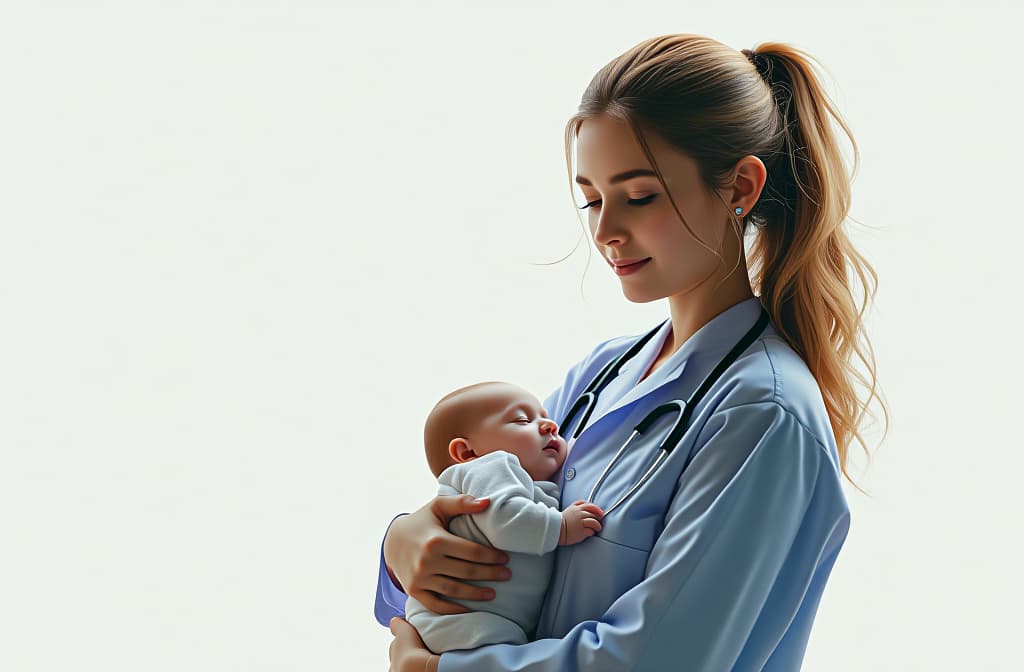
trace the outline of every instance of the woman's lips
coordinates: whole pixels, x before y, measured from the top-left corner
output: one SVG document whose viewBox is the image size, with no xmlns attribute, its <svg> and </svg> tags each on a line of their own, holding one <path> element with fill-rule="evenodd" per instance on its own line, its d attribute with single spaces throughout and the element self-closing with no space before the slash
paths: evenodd
<svg viewBox="0 0 1024 672">
<path fill-rule="evenodd" d="M 611 261 L 615 273 L 619 276 L 623 276 L 631 274 L 642 268 L 648 262 L 652 259 L 650 258 L 646 258 L 644 259 L 624 259 Z"/>
</svg>

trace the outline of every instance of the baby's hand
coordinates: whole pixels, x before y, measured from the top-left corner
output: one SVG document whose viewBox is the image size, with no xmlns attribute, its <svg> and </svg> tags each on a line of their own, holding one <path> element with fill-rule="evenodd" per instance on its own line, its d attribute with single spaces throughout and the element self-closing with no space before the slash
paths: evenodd
<svg viewBox="0 0 1024 672">
<path fill-rule="evenodd" d="M 599 532 L 603 528 L 598 520 L 603 517 L 604 512 L 593 503 L 578 500 L 562 512 L 562 529 L 559 540 L 559 545 L 573 545 Z"/>
</svg>

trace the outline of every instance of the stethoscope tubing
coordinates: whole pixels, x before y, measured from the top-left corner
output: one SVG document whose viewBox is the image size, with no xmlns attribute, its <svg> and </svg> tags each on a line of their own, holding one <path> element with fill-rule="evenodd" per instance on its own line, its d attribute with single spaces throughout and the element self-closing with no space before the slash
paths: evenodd
<svg viewBox="0 0 1024 672">
<path fill-rule="evenodd" d="M 763 331 L 769 320 L 768 312 L 762 307 L 758 320 L 704 380 L 700 386 L 687 401 L 674 400 L 661 404 L 646 415 L 634 428 L 630 435 L 605 467 L 589 493 L 587 501 L 593 502 L 599 488 L 632 441 L 649 430 L 652 425 L 668 413 L 676 413 L 677 417 L 672 427 L 658 446 L 658 453 L 653 463 L 636 483 L 609 507 L 603 510 L 605 516 L 620 505 L 646 483 L 681 440 L 696 405 L 720 376 Z M 571 439 L 578 437 L 587 423 L 596 405 L 597 396 L 618 373 L 622 365 L 637 354 L 663 325 L 662 323 L 646 334 L 624 353 L 604 367 L 571 406 L 561 426 L 564 427 L 585 404 L 586 410 Z"/>
</svg>

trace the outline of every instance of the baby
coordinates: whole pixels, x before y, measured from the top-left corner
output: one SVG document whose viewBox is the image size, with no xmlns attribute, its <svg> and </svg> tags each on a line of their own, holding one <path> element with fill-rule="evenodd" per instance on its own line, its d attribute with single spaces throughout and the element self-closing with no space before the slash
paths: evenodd
<svg viewBox="0 0 1024 672">
<path fill-rule="evenodd" d="M 439 495 L 467 494 L 490 498 L 490 505 L 480 513 L 457 516 L 449 522 L 450 533 L 509 552 L 510 581 L 468 581 L 475 585 L 494 588 L 495 599 L 484 601 L 451 599 L 476 611 L 448 616 L 432 612 L 411 596 L 405 606 L 406 619 L 417 629 L 426 646 L 436 653 L 454 649 L 468 649 L 494 643 L 523 644 L 533 636 L 553 566 L 555 546 L 575 544 L 600 531 L 603 513 L 595 504 L 579 501 L 559 512 L 559 487 L 549 480 L 560 470 L 567 453 L 566 443 L 536 397 L 513 384 L 489 381 L 458 389 L 441 399 L 428 416 L 424 432 L 427 461 L 439 484 Z"/>
</svg>

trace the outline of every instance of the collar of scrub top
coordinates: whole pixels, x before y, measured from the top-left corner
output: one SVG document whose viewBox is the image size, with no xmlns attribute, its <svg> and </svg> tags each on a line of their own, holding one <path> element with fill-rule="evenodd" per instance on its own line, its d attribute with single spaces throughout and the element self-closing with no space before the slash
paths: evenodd
<svg viewBox="0 0 1024 672">
<path fill-rule="evenodd" d="M 591 426 L 604 416 L 654 391 L 663 385 L 678 378 L 692 364 L 698 368 L 697 375 L 706 376 L 715 363 L 735 345 L 735 340 L 747 330 L 760 314 L 762 308 L 759 298 L 755 296 L 731 306 L 711 319 L 689 337 L 685 343 L 648 377 L 640 381 L 641 374 L 647 371 L 662 348 L 671 332 L 671 320 L 666 320 L 654 335 L 635 356 L 623 363 L 618 375 L 612 379 L 598 396 L 595 407 L 588 420 L 587 427 Z M 707 362 L 709 366 L 701 366 L 701 362 Z"/>
</svg>

